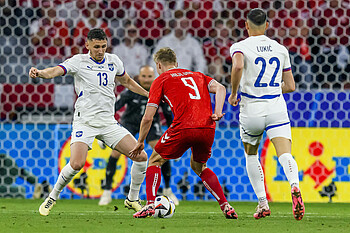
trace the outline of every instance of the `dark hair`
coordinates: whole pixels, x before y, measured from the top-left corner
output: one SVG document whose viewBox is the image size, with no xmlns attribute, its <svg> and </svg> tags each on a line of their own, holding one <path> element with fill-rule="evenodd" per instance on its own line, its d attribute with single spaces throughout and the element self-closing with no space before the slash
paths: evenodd
<svg viewBox="0 0 350 233">
<path fill-rule="evenodd" d="M 177 61 L 176 55 L 174 51 L 168 47 L 164 47 L 157 51 L 153 56 L 154 61 L 157 63 L 159 62 L 160 63 L 168 65 L 172 64 L 176 65 Z"/>
<path fill-rule="evenodd" d="M 266 23 L 267 19 L 267 17 L 266 12 L 259 8 L 256 8 L 251 10 L 250 11 L 247 16 L 248 19 L 254 24 L 258 26 L 262 25 L 262 24 Z"/>
<path fill-rule="evenodd" d="M 107 36 L 105 32 L 102 29 L 98 28 L 93 28 L 95 29 L 91 29 L 88 34 L 87 37 L 88 40 L 94 40 L 92 39 L 101 40 L 107 40 Z"/>
</svg>

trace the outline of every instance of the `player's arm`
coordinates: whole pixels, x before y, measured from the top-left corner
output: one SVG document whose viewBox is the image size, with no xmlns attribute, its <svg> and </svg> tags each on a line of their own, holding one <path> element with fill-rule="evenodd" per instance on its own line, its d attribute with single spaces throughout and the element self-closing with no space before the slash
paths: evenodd
<svg viewBox="0 0 350 233">
<path fill-rule="evenodd" d="M 154 116 L 157 110 L 157 108 L 153 106 L 146 106 L 145 112 L 143 117 L 141 121 L 140 127 L 139 136 L 137 143 L 133 150 L 132 149 L 129 153 L 130 158 L 133 158 L 139 155 L 144 148 L 144 140 L 145 140 L 150 129 L 153 121 Z"/>
<path fill-rule="evenodd" d="M 35 78 L 37 77 L 45 79 L 51 79 L 55 77 L 64 75 L 65 72 L 62 67 L 58 66 L 53 67 L 47 68 L 43 70 L 38 70 L 37 68 L 33 67 L 29 70 L 29 75 L 31 78 Z"/>
<path fill-rule="evenodd" d="M 232 60 L 231 82 L 232 88 L 232 92 L 228 100 L 231 105 L 236 106 L 238 105 L 239 99 L 237 99 L 237 95 L 241 78 L 242 76 L 244 65 L 244 57 L 242 53 L 238 52 L 233 55 Z"/>
<path fill-rule="evenodd" d="M 209 92 L 212 93 L 216 94 L 215 99 L 215 110 L 213 115 L 211 116 L 213 120 L 217 121 L 221 119 L 225 114 L 225 112 L 223 115 L 222 111 L 225 100 L 226 94 L 226 89 L 223 85 L 219 83 L 215 80 L 213 79 L 210 84 L 209 88 Z"/>
<path fill-rule="evenodd" d="M 131 91 L 138 94 L 148 97 L 149 93 L 143 88 L 134 80 L 126 73 L 124 75 L 120 76 L 116 76 L 116 80 L 118 80 L 123 86 L 127 88 Z"/>
<path fill-rule="evenodd" d="M 291 70 L 289 70 L 284 72 L 283 71 L 282 78 L 283 82 L 282 83 L 282 93 L 289 93 L 295 91 L 295 83 L 293 75 Z"/>
</svg>

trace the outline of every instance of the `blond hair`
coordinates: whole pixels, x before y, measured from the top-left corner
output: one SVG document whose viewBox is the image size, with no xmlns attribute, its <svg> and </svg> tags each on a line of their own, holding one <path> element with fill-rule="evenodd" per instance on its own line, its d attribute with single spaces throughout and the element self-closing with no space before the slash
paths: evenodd
<svg viewBox="0 0 350 233">
<path fill-rule="evenodd" d="M 169 47 L 165 47 L 160 49 L 153 55 L 153 58 L 156 63 L 161 63 L 165 65 L 176 65 L 177 61 L 176 55 L 174 51 L 170 48 Z"/>
</svg>

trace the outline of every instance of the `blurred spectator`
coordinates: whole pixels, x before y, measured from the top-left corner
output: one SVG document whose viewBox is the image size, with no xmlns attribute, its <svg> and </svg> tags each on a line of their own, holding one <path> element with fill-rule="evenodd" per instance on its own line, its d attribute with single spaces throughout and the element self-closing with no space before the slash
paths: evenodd
<svg viewBox="0 0 350 233">
<path fill-rule="evenodd" d="M 147 64 L 148 58 L 148 52 L 146 48 L 140 43 L 139 36 L 139 32 L 135 26 L 131 24 L 128 24 L 125 29 L 125 34 L 123 42 L 118 45 L 119 46 L 114 47 L 112 53 L 116 54 L 123 62 L 126 70 L 131 77 L 135 77 L 139 72 L 141 66 Z"/>
<path fill-rule="evenodd" d="M 102 18 L 102 11 L 105 7 L 102 1 L 98 0 L 91 0 L 87 1 L 85 6 L 85 1 L 80 0 L 76 3 L 78 8 L 81 9 L 83 17 L 78 22 L 73 31 L 73 39 L 72 52 L 71 50 L 72 55 L 83 53 L 88 53 L 88 51 L 85 47 L 85 40 L 89 31 L 94 28 L 100 28 L 104 30 L 108 38 L 108 47 L 107 52 L 111 52 L 112 48 L 111 47 L 111 41 L 112 37 L 107 21 Z"/>
<path fill-rule="evenodd" d="M 208 66 L 208 71 L 209 75 L 215 78 L 219 82 L 228 87 L 230 83 L 230 73 L 229 68 L 231 67 L 232 61 L 229 51 L 230 46 L 236 41 L 237 35 L 235 31 L 227 27 L 222 20 L 218 20 L 215 22 L 215 26 L 209 33 L 210 37 L 204 40 L 203 47 Z"/>
<path fill-rule="evenodd" d="M 69 54 L 67 50 L 70 44 L 69 30 L 67 25 L 65 21 L 57 19 L 56 15 L 56 11 L 52 2 L 48 1 L 43 1 L 42 4 L 43 4 L 41 9 L 43 17 L 37 20 L 32 23 L 30 28 L 31 40 L 33 47 L 32 57 L 35 64 L 38 64 L 39 62 L 43 62 L 47 64 L 60 62 Z M 55 60 L 54 62 L 52 58 Z"/>
<path fill-rule="evenodd" d="M 160 39 L 153 52 L 153 53 L 157 52 L 160 48 L 169 47 L 174 50 L 177 55 L 178 64 L 179 68 L 189 69 L 194 71 L 198 71 L 204 73 L 207 71 L 206 66 L 206 61 L 203 53 L 203 49 L 201 44 L 188 32 L 189 26 L 189 20 L 185 18 L 183 15 L 176 20 L 172 21 L 174 27 L 173 31 L 169 34 Z M 151 66 L 155 67 L 154 61 Z"/>
</svg>

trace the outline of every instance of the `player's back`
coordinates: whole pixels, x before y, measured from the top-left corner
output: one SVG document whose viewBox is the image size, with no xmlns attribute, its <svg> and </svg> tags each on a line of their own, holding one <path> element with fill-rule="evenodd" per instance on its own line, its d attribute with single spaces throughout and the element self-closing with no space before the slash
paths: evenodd
<svg viewBox="0 0 350 233">
<path fill-rule="evenodd" d="M 179 129 L 190 128 L 215 128 L 215 121 L 211 120 L 212 110 L 211 101 L 208 87 L 213 79 L 200 73 L 184 69 L 171 69 L 158 77 L 151 86 L 151 93 L 160 87 L 163 90 L 158 90 L 161 98 L 169 104 L 174 115 L 172 126 Z M 153 101 L 151 97 L 149 101 Z"/>
<path fill-rule="evenodd" d="M 261 105 L 261 104 L 266 103 L 273 105 L 283 100 L 281 84 L 282 82 L 282 73 L 291 69 L 289 55 L 287 49 L 276 41 L 269 38 L 264 35 L 252 36 L 240 42 L 233 44 L 230 49 L 231 57 L 236 53 L 242 53 L 244 57 L 244 67 L 241 82 L 241 91 L 243 108 L 246 103 L 256 102 L 260 102 L 261 109 L 264 113 L 271 111 Z M 255 105 L 253 108 L 258 111 Z M 264 108 L 267 111 L 263 111 Z"/>
</svg>

